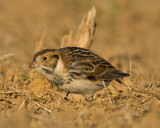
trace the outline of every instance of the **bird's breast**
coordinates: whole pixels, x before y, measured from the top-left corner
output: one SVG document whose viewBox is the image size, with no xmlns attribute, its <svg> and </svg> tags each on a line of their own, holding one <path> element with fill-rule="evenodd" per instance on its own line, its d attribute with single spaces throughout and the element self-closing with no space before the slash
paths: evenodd
<svg viewBox="0 0 160 128">
<path fill-rule="evenodd" d="M 89 80 L 81 79 L 83 80 L 77 79 L 76 80 L 72 80 L 70 83 L 66 84 L 62 85 L 64 86 L 60 86 L 58 87 L 64 91 L 72 93 L 80 94 L 89 95 L 93 95 L 93 93 L 103 88 L 104 88 L 104 86 L 96 84 L 93 82 Z"/>
</svg>

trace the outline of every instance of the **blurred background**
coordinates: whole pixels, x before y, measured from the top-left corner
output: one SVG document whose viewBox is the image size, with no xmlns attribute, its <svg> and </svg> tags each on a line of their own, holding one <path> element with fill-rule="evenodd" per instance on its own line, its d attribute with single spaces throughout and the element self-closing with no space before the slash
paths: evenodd
<svg viewBox="0 0 160 128">
<path fill-rule="evenodd" d="M 84 15 L 94 6 L 96 7 L 97 13 L 96 19 L 97 25 L 94 43 L 91 49 L 92 50 L 113 64 L 113 65 L 122 70 L 128 72 L 129 68 L 130 62 L 132 62 L 132 71 L 139 74 L 144 79 L 151 78 L 153 75 L 153 71 L 155 75 L 159 68 L 160 58 L 160 54 L 159 50 L 160 46 L 160 0 L 140 0 L 102 0 L 98 1 L 94 0 L 61 0 L 57 1 L 43 0 L 36 0 L 32 1 L 28 0 L 16 0 L 16 2 L 13 0 L 8 1 L 4 0 L 0 0 L 0 27 L 0 55 L 12 52 L 16 53 L 15 61 L 18 63 L 11 63 L 10 66 L 18 70 L 19 68 L 23 72 L 28 72 L 28 65 L 30 62 L 34 53 L 35 42 L 39 40 L 40 36 L 45 29 L 46 31 L 46 35 L 45 40 L 47 48 L 59 48 L 61 43 L 62 37 L 66 34 L 68 34 L 71 29 L 75 33 Z"/>
<path fill-rule="evenodd" d="M 16 73 L 20 76 L 23 74 L 29 74 L 29 70 L 28 66 L 31 61 L 34 54 L 35 42 L 40 39 L 42 32 L 46 29 L 46 35 L 45 40 L 47 48 L 59 48 L 61 43 L 62 37 L 66 34 L 68 34 L 72 29 L 75 34 L 79 25 L 84 15 L 94 6 L 95 6 L 97 12 L 96 17 L 97 26 L 93 45 L 90 49 L 111 63 L 117 68 L 125 72 L 131 73 L 131 79 L 127 81 L 131 87 L 141 89 L 139 90 L 144 90 L 149 87 L 150 83 L 151 83 L 150 91 L 160 93 L 160 80 L 159 76 L 160 72 L 160 0 L 56 0 L 9 0 L 0 0 L 0 55 L 6 54 L 12 52 L 16 54 L 13 60 L 4 62 L 0 67 L 1 72 L 9 72 L 10 76 L 3 76 L 8 80 L 12 75 Z M 21 85 L 25 83 L 18 83 Z"/>
<path fill-rule="evenodd" d="M 125 57 L 128 59 L 125 63 L 129 64 L 130 59 L 133 60 L 133 67 L 137 63 L 142 63 L 139 61 L 143 61 L 143 67 L 148 66 L 153 69 L 153 68 L 157 67 L 160 61 L 159 53 L 160 43 L 160 4 L 159 0 L 140 0 L 102 0 L 98 1 L 94 0 L 61 0 L 57 1 L 43 0 L 36 0 L 32 1 L 28 0 L 17 0 L 16 2 L 12 0 L 8 1 L 2 0 L 0 2 L 0 42 L 1 48 L 0 53 L 1 55 L 7 53 L 11 51 L 17 53 L 17 59 L 25 64 L 28 63 L 32 56 L 34 51 L 35 42 L 40 38 L 41 33 L 45 30 L 47 31 L 46 42 L 47 47 L 59 48 L 61 41 L 62 37 L 66 34 L 68 34 L 71 29 L 76 33 L 76 31 L 84 15 L 90 10 L 92 6 L 95 6 L 97 13 L 96 19 L 97 23 L 95 38 L 92 50 L 105 58 L 109 60 L 117 56 L 121 57 Z"/>
<path fill-rule="evenodd" d="M 43 30 L 47 30 L 46 43 L 49 47 L 58 48 L 61 42 L 62 37 L 66 34 L 68 34 L 70 30 L 76 31 L 83 17 L 87 12 L 93 5 L 97 10 L 97 18 L 96 16 L 97 25 L 96 34 L 93 49 L 95 52 L 99 52 L 101 54 L 105 52 L 105 57 L 110 56 L 108 51 L 112 51 L 112 57 L 115 54 L 120 54 L 127 53 L 129 57 L 133 54 L 136 54 L 140 56 L 147 56 L 154 60 L 159 60 L 158 53 L 159 44 L 160 36 L 160 17 L 159 0 L 152 0 L 154 1 L 146 0 L 102 0 L 98 1 L 94 0 L 61 0 L 57 1 L 43 0 L 36 0 L 32 1 L 26 0 L 9 1 L 1 0 L 0 3 L 0 23 L 1 27 L 0 31 L 1 53 L 12 51 L 21 52 L 25 55 L 23 56 L 32 55 L 31 50 L 34 46 L 35 41 L 38 40 Z M 22 52 L 24 49 L 25 47 L 25 52 Z M 155 56 L 154 58 L 150 56 Z M 135 53 L 132 51 L 136 51 Z"/>
</svg>

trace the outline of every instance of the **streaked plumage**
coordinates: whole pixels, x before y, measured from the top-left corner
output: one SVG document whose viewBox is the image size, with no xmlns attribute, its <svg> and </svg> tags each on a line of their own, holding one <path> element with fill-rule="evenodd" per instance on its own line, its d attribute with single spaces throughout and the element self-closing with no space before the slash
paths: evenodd
<svg viewBox="0 0 160 128">
<path fill-rule="evenodd" d="M 102 80 L 105 81 L 106 86 L 113 80 L 117 80 L 124 77 L 129 76 L 129 74 L 125 73 L 123 73 L 114 67 L 108 62 L 104 59 L 98 56 L 98 55 L 91 51 L 83 48 L 75 47 L 65 47 L 67 48 L 53 49 L 47 49 L 40 51 L 34 55 L 33 61 L 30 66 L 40 73 L 46 76 L 47 79 L 54 85 L 63 90 L 67 92 L 74 93 L 83 94 L 90 97 L 91 96 L 97 91 L 103 88 Z"/>
</svg>

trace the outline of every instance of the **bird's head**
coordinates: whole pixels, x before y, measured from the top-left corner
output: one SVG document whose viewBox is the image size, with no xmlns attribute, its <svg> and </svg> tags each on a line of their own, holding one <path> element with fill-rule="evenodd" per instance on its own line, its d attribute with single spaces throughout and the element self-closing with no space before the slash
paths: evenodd
<svg viewBox="0 0 160 128">
<path fill-rule="evenodd" d="M 50 74 L 53 73 L 59 59 L 59 55 L 55 49 L 44 49 L 46 50 L 42 50 L 38 52 L 34 55 L 33 60 L 29 66 L 31 68 L 35 68 L 36 71 L 44 75 Z"/>
</svg>

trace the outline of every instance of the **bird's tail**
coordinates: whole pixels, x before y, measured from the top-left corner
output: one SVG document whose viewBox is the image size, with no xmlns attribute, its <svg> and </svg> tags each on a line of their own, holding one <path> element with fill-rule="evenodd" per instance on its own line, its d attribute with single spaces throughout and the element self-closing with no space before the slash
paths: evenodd
<svg viewBox="0 0 160 128">
<path fill-rule="evenodd" d="M 118 70 L 117 70 L 113 73 L 121 77 L 125 77 L 130 76 L 128 73 L 124 73 Z"/>
</svg>

